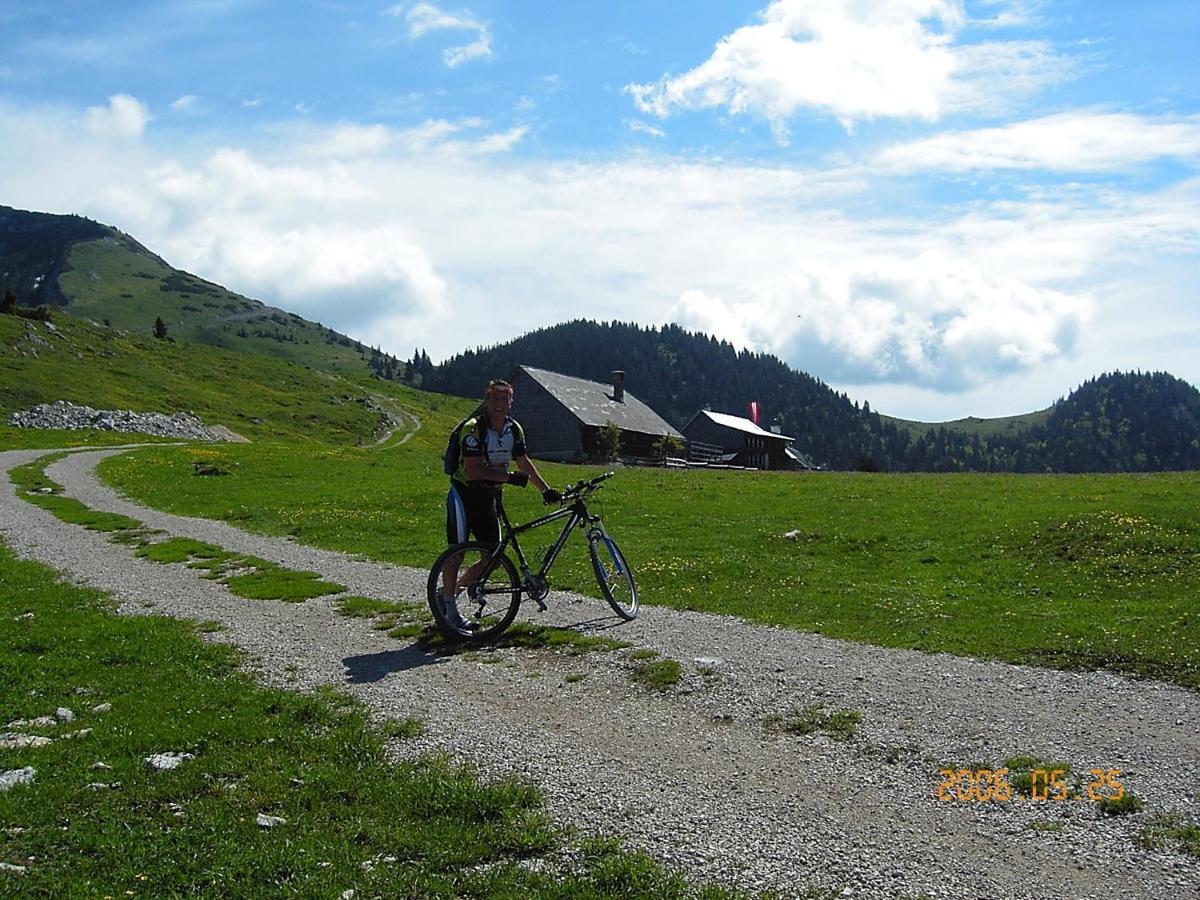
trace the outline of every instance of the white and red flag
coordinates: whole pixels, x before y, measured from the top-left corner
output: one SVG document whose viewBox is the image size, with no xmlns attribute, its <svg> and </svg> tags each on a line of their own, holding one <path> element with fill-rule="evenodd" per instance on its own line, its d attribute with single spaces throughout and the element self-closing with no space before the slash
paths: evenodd
<svg viewBox="0 0 1200 900">
<path fill-rule="evenodd" d="M 748 405 L 749 409 L 749 418 L 755 425 L 759 425 L 760 415 L 760 405 L 758 401 L 750 401 Z"/>
</svg>

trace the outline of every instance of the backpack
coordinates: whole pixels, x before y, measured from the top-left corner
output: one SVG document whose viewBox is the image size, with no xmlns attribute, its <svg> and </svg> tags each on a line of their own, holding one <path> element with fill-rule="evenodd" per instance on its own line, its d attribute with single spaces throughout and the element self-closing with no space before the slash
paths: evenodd
<svg viewBox="0 0 1200 900">
<path fill-rule="evenodd" d="M 461 434 L 464 427 L 471 421 L 475 420 L 476 430 L 482 443 L 484 439 L 483 416 L 472 416 L 459 422 L 451 431 L 443 458 L 444 466 L 444 473 L 451 476 L 457 471 L 461 456 Z"/>
</svg>

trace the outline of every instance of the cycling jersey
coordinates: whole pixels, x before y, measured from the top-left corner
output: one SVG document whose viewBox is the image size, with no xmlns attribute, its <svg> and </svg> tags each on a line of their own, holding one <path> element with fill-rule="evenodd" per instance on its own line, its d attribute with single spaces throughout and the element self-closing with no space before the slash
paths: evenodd
<svg viewBox="0 0 1200 900">
<path fill-rule="evenodd" d="M 458 467 L 451 477 L 451 486 L 447 496 L 447 540 L 450 545 L 468 540 L 471 533 L 478 540 L 494 544 L 500 542 L 500 528 L 496 500 L 502 488 L 502 482 L 483 480 L 470 480 L 466 475 L 465 462 L 466 457 L 478 457 L 486 468 L 499 472 L 506 472 L 510 463 L 526 454 L 523 428 L 513 419 L 507 416 L 499 431 L 493 430 L 485 418 L 482 441 L 480 437 L 480 422 L 476 417 L 466 421 L 461 428 L 461 453 Z"/>
<path fill-rule="evenodd" d="M 461 455 L 458 467 L 451 477 L 453 481 L 465 484 L 472 483 L 466 474 L 465 459 L 470 456 L 481 458 L 482 466 L 497 472 L 506 472 L 510 463 L 516 459 L 527 454 L 523 429 L 515 419 L 507 417 L 498 432 L 489 425 L 483 430 L 483 438 L 481 442 L 477 418 L 469 420 L 463 425 L 461 432 Z M 497 483 L 480 480 L 480 484 L 493 485 Z"/>
</svg>

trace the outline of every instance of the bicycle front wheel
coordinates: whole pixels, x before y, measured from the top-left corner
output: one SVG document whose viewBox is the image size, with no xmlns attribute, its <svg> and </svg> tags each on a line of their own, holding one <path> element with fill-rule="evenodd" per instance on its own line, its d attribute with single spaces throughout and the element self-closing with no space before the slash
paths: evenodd
<svg viewBox="0 0 1200 900">
<path fill-rule="evenodd" d="M 516 569 L 505 555 L 491 556 L 493 545 L 480 542 L 468 542 L 452 546 L 442 553 L 430 571 L 427 588 L 429 606 L 440 631 L 449 638 L 473 641 L 481 641 L 500 635 L 511 623 L 519 610 L 521 585 Z"/>
<path fill-rule="evenodd" d="M 597 529 L 589 534 L 589 552 L 598 584 L 605 598 L 616 613 L 625 620 L 631 620 L 636 617 L 639 603 L 636 586 L 629 566 L 614 540 Z"/>
</svg>

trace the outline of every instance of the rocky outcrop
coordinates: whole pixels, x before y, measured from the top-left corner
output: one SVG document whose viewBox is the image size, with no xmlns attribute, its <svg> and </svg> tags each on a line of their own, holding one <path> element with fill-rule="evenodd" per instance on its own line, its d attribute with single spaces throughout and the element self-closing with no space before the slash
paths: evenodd
<svg viewBox="0 0 1200 900">
<path fill-rule="evenodd" d="M 207 427 L 201 419 L 190 413 L 179 412 L 169 415 L 161 413 L 141 413 L 128 410 L 97 410 L 87 406 L 79 406 L 66 401 L 59 401 L 49 404 L 40 404 L 28 410 L 11 413 L 8 424 L 17 427 L 48 429 L 109 431 L 186 439 L 216 441 L 238 440 L 237 436 L 223 427 Z"/>
</svg>

